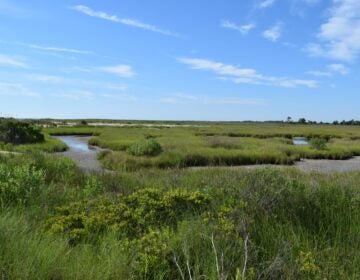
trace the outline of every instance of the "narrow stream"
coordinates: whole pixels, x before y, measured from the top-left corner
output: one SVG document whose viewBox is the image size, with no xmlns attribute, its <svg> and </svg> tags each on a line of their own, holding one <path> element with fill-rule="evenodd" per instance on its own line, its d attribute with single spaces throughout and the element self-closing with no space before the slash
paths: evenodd
<svg viewBox="0 0 360 280">
<path fill-rule="evenodd" d="M 58 139 L 64 142 L 68 146 L 68 150 L 59 154 L 66 156 L 74 160 L 82 170 L 89 172 L 95 172 L 102 171 L 102 168 L 97 158 L 97 155 L 100 149 L 96 147 L 89 147 L 88 142 L 92 136 L 79 136 L 71 135 L 69 136 L 54 136 L 54 138 Z"/>
<path fill-rule="evenodd" d="M 293 144 L 296 145 L 308 145 L 309 143 L 307 138 L 305 137 L 293 137 Z"/>
</svg>

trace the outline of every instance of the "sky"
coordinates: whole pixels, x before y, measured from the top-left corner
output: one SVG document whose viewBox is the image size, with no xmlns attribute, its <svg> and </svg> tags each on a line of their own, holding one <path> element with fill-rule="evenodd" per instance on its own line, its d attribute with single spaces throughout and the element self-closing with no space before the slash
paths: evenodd
<svg viewBox="0 0 360 280">
<path fill-rule="evenodd" d="M 301 117 L 312 120 L 324 121 L 360 119 L 360 69 L 359 65 L 360 47 L 360 0 L 354 0 L 180 0 L 104 0 L 100 1 L 62 0 L 0 0 L 0 117 L 37 118 L 79 118 L 179 120 L 243 121 L 284 120 L 289 116 L 295 120 Z"/>
</svg>

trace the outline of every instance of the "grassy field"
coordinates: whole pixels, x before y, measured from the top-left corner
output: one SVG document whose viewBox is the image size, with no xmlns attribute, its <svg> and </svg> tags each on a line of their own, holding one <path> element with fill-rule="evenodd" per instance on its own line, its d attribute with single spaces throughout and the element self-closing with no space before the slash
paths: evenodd
<svg viewBox="0 0 360 280">
<path fill-rule="evenodd" d="M 18 156 L 0 156 L 0 274 L 2 279 L 358 279 L 360 274 L 360 255 L 358 249 L 360 245 L 360 172 L 345 174 L 305 174 L 291 168 L 283 170 L 265 168 L 257 170 L 229 169 L 196 170 L 188 169 L 142 169 L 135 172 L 126 171 L 118 173 L 94 174 L 82 174 L 71 160 L 38 153 L 28 153 Z"/>
<path fill-rule="evenodd" d="M 290 164 L 301 157 L 316 158 L 345 158 L 360 154 L 360 131 L 357 127 L 257 124 L 209 124 L 190 127 L 139 126 L 133 127 L 65 127 L 45 129 L 46 139 L 44 143 L 2 147 L 22 152 L 17 154 L 0 155 L 0 279 L 234 279 L 238 280 L 269 279 L 360 279 L 360 172 L 319 174 L 315 173 L 303 173 L 293 167 L 283 168 L 237 169 L 225 168 L 197 169 L 176 167 L 216 165 L 234 165 L 263 163 Z M 65 145 L 49 136 L 54 135 L 93 135 L 91 143 L 109 150 L 100 154 L 102 164 L 107 168 L 121 171 L 90 174 L 81 172 L 72 160 L 42 152 L 66 149 Z M 301 136 L 321 140 L 320 145 L 298 146 L 292 145 L 292 136 Z"/>
<path fill-rule="evenodd" d="M 320 159 L 346 159 L 360 154 L 360 131 L 358 127 L 354 126 L 280 124 L 264 123 L 231 123 L 225 124 L 195 123 L 193 127 L 165 127 L 155 123 L 152 127 L 139 125 L 132 127 L 66 127 L 45 129 L 47 133 L 54 135 L 69 135 L 73 134 L 82 135 L 95 135 L 89 143 L 109 150 L 101 154 L 100 159 L 105 168 L 115 170 L 134 170 L 142 168 L 178 168 L 196 166 L 221 166 L 263 164 L 291 164 L 301 158 Z M 136 145 L 145 147 L 147 139 L 153 139 L 160 144 L 162 150 L 157 153 L 147 154 L 137 154 L 131 153 L 131 146 Z M 320 149 L 312 146 L 299 146 L 291 144 L 294 136 L 302 136 L 310 139 L 324 139 L 324 147 Z"/>
</svg>

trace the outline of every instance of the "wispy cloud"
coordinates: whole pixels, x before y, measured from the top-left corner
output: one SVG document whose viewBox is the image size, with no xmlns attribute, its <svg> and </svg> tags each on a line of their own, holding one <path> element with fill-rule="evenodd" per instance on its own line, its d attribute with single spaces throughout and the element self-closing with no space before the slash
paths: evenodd
<svg viewBox="0 0 360 280">
<path fill-rule="evenodd" d="M 0 82 L 0 95 L 22 96 L 36 97 L 40 97 L 40 94 L 28 88 L 22 84 L 20 83 L 6 83 Z"/>
<path fill-rule="evenodd" d="M 64 83 L 66 80 L 64 78 L 56 76 L 51 75 L 37 74 L 31 74 L 27 77 L 33 80 L 38 81 L 44 83 Z"/>
<path fill-rule="evenodd" d="M 327 71 L 315 70 L 310 70 L 306 72 L 307 74 L 318 77 L 331 77 L 332 75 L 332 73 Z"/>
<path fill-rule="evenodd" d="M 241 68 L 233 65 L 225 64 L 218 62 L 206 59 L 194 58 L 178 58 L 178 61 L 184 64 L 188 65 L 193 69 L 201 70 L 210 71 L 216 74 L 219 79 L 230 80 L 235 83 L 256 84 L 263 85 L 267 85 L 292 88 L 302 86 L 313 88 L 317 86 L 318 82 L 314 80 L 295 79 L 291 78 L 280 77 L 266 76 L 259 73 L 255 70 L 250 68 Z"/>
<path fill-rule="evenodd" d="M 14 56 L 4 55 L 0 54 L 0 65 L 7 66 L 15 67 L 20 68 L 27 68 L 27 64 L 25 62 L 23 58 L 16 57 Z"/>
<path fill-rule="evenodd" d="M 76 59 L 76 55 L 87 55 L 96 56 L 104 58 L 109 58 L 113 59 L 115 58 L 95 53 L 95 51 L 72 48 L 55 46 L 43 45 L 36 44 L 32 43 L 16 41 L 12 41 L 0 40 L 0 44 L 18 46 L 43 52 L 57 57 L 71 59 Z"/>
<path fill-rule="evenodd" d="M 102 19 L 118 23 L 129 26 L 146 30 L 162 34 L 163 35 L 176 37 L 180 37 L 180 35 L 174 32 L 164 29 L 160 28 L 156 26 L 141 22 L 141 21 L 134 19 L 125 18 L 121 18 L 116 15 L 111 15 L 105 12 L 101 11 L 96 11 L 91 8 L 87 6 L 81 5 L 78 5 L 69 7 L 71 9 L 87 15 L 93 17 Z"/>
<path fill-rule="evenodd" d="M 281 37 L 283 29 L 283 23 L 279 22 L 273 26 L 263 32 L 263 37 L 271 41 L 275 42 Z"/>
<path fill-rule="evenodd" d="M 347 61 L 354 61 L 359 56 L 360 50 L 360 1 L 354 0 L 334 0 L 327 21 L 320 26 L 320 29 L 317 35 L 318 42 L 308 44 L 305 49 L 310 55 L 314 56 L 325 57 L 336 60 Z"/>
<path fill-rule="evenodd" d="M 319 77 L 331 77 L 335 74 L 347 75 L 350 71 L 349 68 L 342 64 L 338 63 L 336 64 L 331 64 L 327 65 L 327 69 L 326 71 L 316 70 L 307 71 L 307 75 L 308 74 Z"/>
<path fill-rule="evenodd" d="M 328 68 L 332 71 L 338 73 L 342 75 L 347 75 L 349 73 L 349 69 L 344 65 L 339 63 L 335 64 L 332 64 L 328 65 Z"/>
<path fill-rule="evenodd" d="M 250 24 L 243 25 L 239 25 L 227 20 L 223 20 L 221 23 L 221 27 L 230 29 L 238 31 L 243 35 L 245 35 L 249 33 L 249 31 L 255 28 L 255 24 L 250 23 Z"/>
<path fill-rule="evenodd" d="M 97 69 L 103 72 L 113 74 L 121 77 L 128 78 L 135 77 L 133 76 L 137 75 L 134 71 L 131 66 L 123 64 L 119 64 L 119 65 L 103 67 Z"/>
<path fill-rule="evenodd" d="M 44 51 L 55 52 L 67 53 L 78 54 L 94 54 L 94 52 L 85 50 L 74 49 L 68 48 L 58 47 L 48 46 L 44 46 L 33 44 L 29 44 L 21 43 L 21 45 L 27 46 L 27 47 Z"/>
<path fill-rule="evenodd" d="M 112 90 L 123 91 L 124 91 L 129 87 L 125 85 L 116 85 L 110 84 L 105 87 Z"/>
<path fill-rule="evenodd" d="M 274 4 L 276 0 L 263 0 L 258 6 L 258 8 L 262 9 L 270 7 Z"/>
</svg>

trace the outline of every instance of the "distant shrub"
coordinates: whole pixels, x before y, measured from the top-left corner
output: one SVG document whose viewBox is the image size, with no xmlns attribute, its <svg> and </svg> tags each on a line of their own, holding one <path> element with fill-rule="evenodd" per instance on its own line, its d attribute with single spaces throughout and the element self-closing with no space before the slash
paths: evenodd
<svg viewBox="0 0 360 280">
<path fill-rule="evenodd" d="M 206 143 L 209 147 L 216 148 L 235 149 L 239 149 L 243 147 L 238 142 L 238 141 L 233 139 L 233 138 L 221 136 L 213 136 L 205 138 Z"/>
<path fill-rule="evenodd" d="M 4 120 L 0 120 L 0 141 L 7 143 L 15 144 L 36 143 L 45 141 L 45 137 L 41 132 L 40 128 L 35 126 L 28 122 L 13 120 L 15 119 L 6 119 Z"/>
<path fill-rule="evenodd" d="M 152 138 L 148 139 L 146 139 L 136 142 L 129 147 L 127 151 L 130 155 L 139 156 L 155 156 L 161 153 L 162 152 L 162 148 L 160 144 L 156 139 Z"/>
<path fill-rule="evenodd" d="M 310 141 L 310 143 L 311 147 L 312 147 L 317 150 L 325 150 L 326 148 L 326 143 L 327 143 L 326 139 L 322 138 L 321 138 L 315 137 L 317 138 L 312 138 Z"/>
</svg>

